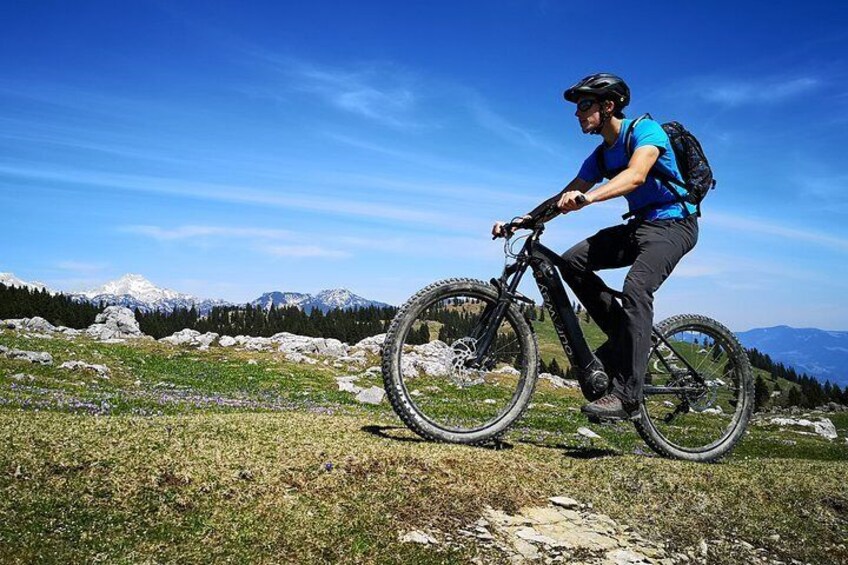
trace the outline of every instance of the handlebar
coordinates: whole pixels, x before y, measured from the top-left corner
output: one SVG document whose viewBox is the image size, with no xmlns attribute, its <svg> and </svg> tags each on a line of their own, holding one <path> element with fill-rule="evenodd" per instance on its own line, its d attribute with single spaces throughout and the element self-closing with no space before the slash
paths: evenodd
<svg viewBox="0 0 848 565">
<path fill-rule="evenodd" d="M 515 230 L 523 228 L 532 229 L 536 227 L 537 220 L 530 219 L 528 225 L 525 225 L 524 221 L 514 222 L 516 221 L 511 221 L 503 225 L 502 230 L 502 234 L 509 234 L 500 236 L 501 237 L 505 237 L 509 238 Z M 581 194 L 574 198 L 577 204 L 582 205 L 586 203 L 586 199 L 585 195 Z M 557 204 L 553 204 L 551 207 L 544 211 L 543 216 L 547 215 L 551 208 L 555 208 Z M 499 237 L 499 236 L 492 236 L 493 241 Z"/>
</svg>

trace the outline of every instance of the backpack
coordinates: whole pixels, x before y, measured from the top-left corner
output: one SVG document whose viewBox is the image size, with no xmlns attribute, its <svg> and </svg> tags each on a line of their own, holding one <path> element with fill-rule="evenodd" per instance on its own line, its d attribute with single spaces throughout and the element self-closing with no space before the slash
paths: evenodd
<svg viewBox="0 0 848 565">
<path fill-rule="evenodd" d="M 697 210 L 696 215 L 701 216 L 701 202 L 707 194 L 716 184 L 710 165 L 697 138 L 678 122 L 672 121 L 661 125 L 669 138 L 678 167 L 684 182 L 680 182 L 656 163 L 649 173 L 663 182 L 676 196 L 676 201 L 681 204 L 690 203 L 695 205 Z M 628 158 L 632 155 L 632 134 L 637 123 L 644 119 L 652 119 L 650 114 L 644 114 L 630 123 L 625 136 L 625 151 Z M 596 151 L 598 167 L 604 178 L 610 179 L 624 169 L 610 171 L 606 169 L 602 143 Z M 623 215 L 624 219 L 650 209 L 665 205 L 670 202 L 653 203 Z M 678 187 L 683 188 L 687 193 L 683 196 Z"/>
</svg>

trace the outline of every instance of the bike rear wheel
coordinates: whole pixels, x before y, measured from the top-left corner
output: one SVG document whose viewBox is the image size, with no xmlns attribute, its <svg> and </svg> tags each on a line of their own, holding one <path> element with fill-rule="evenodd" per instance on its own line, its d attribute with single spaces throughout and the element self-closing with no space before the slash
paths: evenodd
<svg viewBox="0 0 848 565">
<path fill-rule="evenodd" d="M 382 372 L 387 395 L 394 410 L 413 431 L 429 440 L 478 445 L 490 441 L 505 433 L 526 409 L 535 386 L 538 368 L 538 355 L 535 335 L 520 309 L 514 304 L 510 304 L 482 363 L 475 362 L 482 337 L 492 321 L 492 314 L 498 302 L 498 290 L 491 285 L 474 279 L 450 279 L 432 284 L 418 292 L 402 306 L 389 327 L 383 347 Z"/>
<path fill-rule="evenodd" d="M 753 407 L 753 382 L 752 371 L 746 352 L 732 332 L 715 320 L 700 315 L 679 315 L 663 321 L 656 327 L 667 343 L 655 338 L 650 355 L 640 414 L 635 426 L 643 439 L 657 452 L 668 457 L 701 462 L 714 461 L 729 453 L 745 433 Z"/>
</svg>

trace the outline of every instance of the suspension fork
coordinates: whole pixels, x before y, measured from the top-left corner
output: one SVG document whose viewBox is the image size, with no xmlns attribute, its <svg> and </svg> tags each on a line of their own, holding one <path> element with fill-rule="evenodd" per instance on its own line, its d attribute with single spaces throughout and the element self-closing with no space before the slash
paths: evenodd
<svg viewBox="0 0 848 565">
<path fill-rule="evenodd" d="M 526 270 L 528 263 L 526 256 L 522 255 L 514 266 L 506 270 L 500 281 L 498 301 L 492 312 L 484 312 L 481 322 L 483 326 L 483 332 L 477 341 L 476 348 L 475 366 L 481 366 L 488 355 L 489 350 L 497 335 L 497 331 L 506 314 L 507 309 L 516 298 L 516 290 Z M 505 289 L 504 284 L 510 270 L 514 270 L 514 275 Z"/>
</svg>

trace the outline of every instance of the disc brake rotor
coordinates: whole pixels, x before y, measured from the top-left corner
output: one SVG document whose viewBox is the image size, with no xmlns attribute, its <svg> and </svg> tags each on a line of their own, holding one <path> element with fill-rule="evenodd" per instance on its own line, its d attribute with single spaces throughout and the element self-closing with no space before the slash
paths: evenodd
<svg viewBox="0 0 848 565">
<path fill-rule="evenodd" d="M 472 361 L 476 359 L 476 339 L 469 337 L 465 337 L 456 341 L 451 344 L 450 363 L 451 367 L 450 378 L 457 386 L 464 387 L 480 384 L 484 382 L 479 370 L 471 367 Z"/>
<path fill-rule="evenodd" d="M 716 402 L 718 395 L 718 386 L 725 384 L 719 379 L 699 383 L 688 373 L 674 380 L 672 386 L 676 386 L 699 389 L 698 391 L 688 392 L 683 392 L 677 395 L 688 404 L 690 410 L 694 412 L 702 412 L 712 407 Z"/>
</svg>

